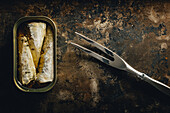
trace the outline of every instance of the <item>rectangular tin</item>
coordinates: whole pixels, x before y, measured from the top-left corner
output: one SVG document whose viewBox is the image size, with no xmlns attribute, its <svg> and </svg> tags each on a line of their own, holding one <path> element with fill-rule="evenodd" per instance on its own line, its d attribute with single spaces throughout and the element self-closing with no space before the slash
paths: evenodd
<svg viewBox="0 0 170 113">
<path fill-rule="evenodd" d="M 55 23 L 49 18 L 45 16 L 26 16 L 28 17 L 23 17 L 18 20 L 14 25 L 13 32 L 13 77 L 15 85 L 21 90 L 25 92 L 45 92 L 49 90 L 55 85 L 57 78 L 57 69 L 56 64 L 57 66 L 56 57 L 56 49 L 57 45 L 56 41 L 57 35 L 57 29 Z M 33 22 L 35 21 L 45 22 L 48 23 L 52 27 L 54 35 L 53 43 L 54 45 L 53 52 L 54 50 L 54 57 L 53 55 L 54 61 L 54 77 L 53 81 L 46 86 L 41 88 L 29 88 L 22 85 L 19 80 L 18 75 L 18 69 L 17 62 L 18 64 L 17 57 L 17 49 L 18 51 L 17 46 L 18 48 L 17 43 L 17 33 L 18 27 L 22 24 L 26 22 Z"/>
</svg>

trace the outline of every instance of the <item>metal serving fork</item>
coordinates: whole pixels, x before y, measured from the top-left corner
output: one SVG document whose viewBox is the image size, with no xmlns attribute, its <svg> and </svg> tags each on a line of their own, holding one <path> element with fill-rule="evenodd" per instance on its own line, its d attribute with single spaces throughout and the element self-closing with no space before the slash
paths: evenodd
<svg viewBox="0 0 170 113">
<path fill-rule="evenodd" d="M 87 37 L 77 32 L 74 32 L 78 35 L 82 37 L 82 39 L 86 40 L 88 42 L 92 45 L 94 46 L 103 52 L 113 58 L 111 59 L 107 58 L 98 54 L 95 52 L 90 50 L 75 43 L 71 42 L 69 43 L 77 47 L 87 53 L 91 56 L 97 59 L 106 64 L 115 68 L 117 68 L 121 70 L 127 71 L 128 72 L 133 73 L 142 80 L 146 81 L 147 82 L 159 90 L 166 94 L 170 96 L 170 87 L 154 79 L 153 79 L 145 74 L 140 72 L 136 70 L 132 67 L 119 56 L 114 52 L 98 43 Z"/>
</svg>

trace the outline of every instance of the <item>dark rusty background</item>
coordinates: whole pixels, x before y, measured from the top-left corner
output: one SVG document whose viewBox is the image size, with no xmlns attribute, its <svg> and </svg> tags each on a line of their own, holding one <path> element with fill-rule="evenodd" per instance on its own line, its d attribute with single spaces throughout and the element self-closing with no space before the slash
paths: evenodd
<svg viewBox="0 0 170 113">
<path fill-rule="evenodd" d="M 100 62 L 68 44 L 66 43 L 70 40 L 85 46 L 87 43 L 79 38 L 74 32 L 76 31 L 81 33 L 109 48 L 113 50 L 130 64 L 131 66 L 140 71 L 146 73 L 153 78 L 158 80 L 170 86 L 170 48 L 170 1 L 153 1 L 149 2 L 145 1 L 107 0 L 95 1 L 81 0 L 83 1 L 74 0 L 66 1 L 62 0 L 37 2 L 28 0 L 26 1 L 19 1 L 13 2 L 7 1 L 1 2 L 0 7 L 0 55 L 1 63 L 0 67 L 1 71 L 1 77 L 0 81 L 1 87 L 1 99 L 0 112 L 4 113 L 8 112 L 13 113 L 68 113 L 66 112 L 77 113 L 83 112 L 88 113 L 94 112 L 127 113 L 166 113 L 170 112 L 170 98 L 157 90 L 148 84 L 136 78 L 131 74 L 112 68 Z M 12 62 L 12 40 L 13 36 L 12 32 L 14 23 L 21 17 L 26 16 L 39 16 L 37 15 L 49 16 L 56 24 L 58 29 L 57 64 L 57 73 L 58 79 L 56 84 L 53 89 L 45 93 L 23 93 L 16 87 L 13 81 Z"/>
</svg>

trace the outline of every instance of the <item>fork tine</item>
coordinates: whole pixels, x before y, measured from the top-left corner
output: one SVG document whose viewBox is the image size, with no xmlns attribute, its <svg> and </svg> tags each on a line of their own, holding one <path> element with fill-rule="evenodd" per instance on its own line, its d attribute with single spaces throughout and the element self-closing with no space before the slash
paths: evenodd
<svg viewBox="0 0 170 113">
<path fill-rule="evenodd" d="M 109 49 L 105 47 L 93 40 L 77 32 L 75 32 L 76 34 L 80 36 L 85 40 L 97 48 L 111 57 L 113 57 L 115 53 L 114 53 Z"/>
<path fill-rule="evenodd" d="M 94 52 L 90 50 L 75 43 L 71 42 L 69 43 L 71 44 L 82 50 L 91 56 L 95 58 L 108 65 L 113 66 L 111 64 L 114 62 L 112 61 L 111 60 L 100 55 L 95 52 Z"/>
</svg>

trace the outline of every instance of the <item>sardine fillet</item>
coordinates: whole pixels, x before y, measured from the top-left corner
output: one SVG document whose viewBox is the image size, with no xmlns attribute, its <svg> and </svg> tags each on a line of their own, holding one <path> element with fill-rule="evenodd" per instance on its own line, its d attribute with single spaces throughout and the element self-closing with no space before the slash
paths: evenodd
<svg viewBox="0 0 170 113">
<path fill-rule="evenodd" d="M 40 56 L 40 54 L 44 38 L 46 34 L 46 24 L 41 22 L 30 22 L 32 23 L 28 23 L 28 25 L 30 33 L 30 37 L 28 39 L 31 51 L 33 58 L 34 63 L 36 68 L 37 68 Z"/>
<path fill-rule="evenodd" d="M 54 77 L 54 72 L 53 74 L 54 69 L 53 68 L 54 64 L 53 59 L 53 35 L 52 30 L 50 26 L 47 27 L 47 32 L 46 36 L 44 40 L 43 48 L 42 49 L 42 53 L 40 58 L 39 69 L 38 67 L 37 81 L 39 81 L 41 83 L 51 82 L 52 81 Z"/>
<path fill-rule="evenodd" d="M 33 59 L 29 46 L 27 38 L 24 36 L 19 36 L 18 38 L 18 42 L 19 58 L 19 73 L 20 79 L 22 83 L 22 84 L 26 85 L 30 83 L 31 81 L 35 79 L 36 75 L 36 69 L 34 64 Z"/>
</svg>

